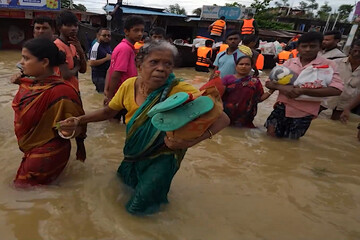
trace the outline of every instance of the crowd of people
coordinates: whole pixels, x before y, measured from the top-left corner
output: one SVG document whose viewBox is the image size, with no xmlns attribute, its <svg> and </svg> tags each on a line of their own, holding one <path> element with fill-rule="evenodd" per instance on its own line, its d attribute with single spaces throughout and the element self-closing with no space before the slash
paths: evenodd
<svg viewBox="0 0 360 240">
<path fill-rule="evenodd" d="M 178 138 L 154 127 L 149 113 L 156 104 L 162 103 L 182 92 L 187 93 L 191 97 L 203 94 L 207 90 L 200 91 L 193 86 L 175 77 L 173 70 L 178 52 L 174 45 L 165 40 L 165 30 L 158 27 L 151 29 L 149 38 L 143 39 L 145 24 L 144 19 L 138 16 L 130 16 L 124 21 L 123 28 L 126 37 L 112 50 L 110 47 L 111 31 L 105 27 L 98 30 L 97 39 L 90 52 L 89 64 L 92 69 L 92 80 L 98 92 L 104 94 L 104 107 L 91 113 L 84 112 L 79 89 L 78 73 L 84 73 L 87 69 L 86 57 L 77 37 L 78 27 L 78 20 L 74 14 L 69 11 L 62 11 L 56 19 L 56 26 L 59 32 L 58 38 L 53 38 L 52 18 L 38 17 L 34 22 L 34 38 L 24 44 L 20 63 L 21 73 L 13 75 L 11 81 L 20 86 L 13 102 L 15 131 L 20 149 L 24 156 L 14 181 L 16 186 L 24 187 L 50 183 L 56 179 L 65 167 L 69 159 L 71 146 L 70 139 L 75 137 L 78 148 L 76 158 L 84 162 L 86 157 L 84 142 L 86 134 L 87 123 L 108 120 L 122 120 L 126 125 L 126 137 L 124 149 L 124 158 L 117 171 L 119 178 L 127 185 L 133 188 L 134 192 L 126 206 L 127 211 L 133 214 L 150 214 L 158 211 L 161 204 L 166 202 L 171 182 L 178 169 L 187 149 L 213 136 L 229 125 L 236 127 L 254 128 L 253 120 L 257 113 L 257 104 L 265 100 L 276 91 L 280 92 L 273 109 L 265 124 L 268 135 L 280 138 L 298 139 L 305 134 L 313 119 L 325 108 L 333 109 L 332 119 L 341 119 L 344 123 L 349 119 L 350 111 L 360 104 L 360 41 L 354 41 L 349 56 L 332 61 L 333 55 L 340 56 L 336 48 L 337 35 L 322 34 L 317 32 L 305 33 L 297 39 L 297 55 L 280 63 L 298 75 L 307 68 L 331 68 L 331 79 L 327 86 L 320 88 L 308 88 L 291 85 L 283 85 L 270 80 L 265 82 L 266 91 L 258 77 L 259 73 L 255 63 L 259 55 L 255 48 L 258 38 L 255 33 L 253 16 L 249 14 L 248 21 L 244 22 L 244 32 L 233 31 L 224 36 L 226 25 L 224 19 L 220 19 L 210 26 L 209 30 L 214 39 L 219 40 L 223 35 L 225 48 L 217 54 L 207 85 L 217 87 L 219 91 L 214 96 L 222 99 L 220 114 L 213 115 L 211 122 L 204 131 L 190 139 Z M 212 63 L 209 56 L 212 52 L 211 41 L 207 41 L 204 47 L 198 49 L 197 70 L 207 72 Z M 322 100 L 312 101 L 296 99 L 303 95 L 317 97 Z M 323 97 L 338 96 L 327 99 Z M 360 129 L 358 135 L 360 141 Z"/>
</svg>

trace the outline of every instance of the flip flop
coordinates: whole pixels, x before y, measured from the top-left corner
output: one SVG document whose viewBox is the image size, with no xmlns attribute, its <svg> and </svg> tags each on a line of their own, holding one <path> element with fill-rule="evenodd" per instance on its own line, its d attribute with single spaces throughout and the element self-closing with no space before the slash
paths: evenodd
<svg viewBox="0 0 360 240">
<path fill-rule="evenodd" d="M 154 115 L 151 120 L 152 124 L 158 129 L 162 131 L 173 131 L 180 128 L 195 119 L 208 112 L 214 107 L 214 103 L 210 97 L 204 96 L 200 96 L 194 100 L 179 107 L 170 110 L 165 112 L 161 112 Z"/>
<path fill-rule="evenodd" d="M 172 95 L 163 101 L 159 103 L 154 106 L 150 110 L 147 114 L 149 117 L 153 117 L 156 114 L 162 112 L 167 111 L 171 109 L 175 108 L 186 102 L 189 98 L 190 97 L 188 93 L 184 92 L 179 92 L 177 93 Z"/>
</svg>

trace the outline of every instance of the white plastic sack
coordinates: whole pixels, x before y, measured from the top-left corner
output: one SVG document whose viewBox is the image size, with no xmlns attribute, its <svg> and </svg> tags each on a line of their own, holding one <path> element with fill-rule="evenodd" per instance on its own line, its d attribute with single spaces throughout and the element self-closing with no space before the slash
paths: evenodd
<svg viewBox="0 0 360 240">
<path fill-rule="evenodd" d="M 310 66 L 306 68 L 301 72 L 297 78 L 294 83 L 294 86 L 298 86 L 301 88 L 308 88 L 315 89 L 319 88 L 326 87 L 330 84 L 333 77 L 334 72 L 333 68 L 327 65 L 322 65 L 324 66 L 320 66 L 316 67 Z M 321 97 L 315 97 L 304 95 L 302 95 L 295 99 L 297 100 L 316 101 L 320 101 L 320 102 L 325 98 Z"/>
</svg>

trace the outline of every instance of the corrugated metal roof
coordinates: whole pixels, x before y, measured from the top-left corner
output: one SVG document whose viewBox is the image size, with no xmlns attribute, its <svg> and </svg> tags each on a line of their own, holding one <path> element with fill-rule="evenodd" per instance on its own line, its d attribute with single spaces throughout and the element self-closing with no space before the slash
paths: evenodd
<svg viewBox="0 0 360 240">
<path fill-rule="evenodd" d="M 165 12 L 160 12 L 159 10 L 155 11 L 156 10 L 146 9 L 145 7 L 141 8 L 133 8 L 129 6 L 124 6 L 122 7 L 123 13 L 128 14 L 148 15 L 164 16 L 171 17 L 178 17 L 185 18 L 186 16 L 187 15 L 183 15 Z M 114 5 L 109 5 L 111 4 L 104 6 L 104 10 L 109 12 L 113 11 L 114 7 Z"/>
</svg>

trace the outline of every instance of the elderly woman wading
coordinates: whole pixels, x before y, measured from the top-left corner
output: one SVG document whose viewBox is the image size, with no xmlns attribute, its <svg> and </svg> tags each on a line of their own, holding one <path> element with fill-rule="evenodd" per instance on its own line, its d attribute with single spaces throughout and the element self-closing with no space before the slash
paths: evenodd
<svg viewBox="0 0 360 240">
<path fill-rule="evenodd" d="M 124 158 L 117 172 L 124 183 L 136 190 L 126 206 L 127 211 L 133 214 L 149 214 L 158 211 L 160 204 L 167 202 L 167 195 L 172 179 L 177 171 L 184 156 L 187 148 L 191 147 L 203 140 L 218 132 L 229 124 L 229 120 L 224 112 L 203 135 L 190 141 L 167 138 L 165 132 L 160 131 L 153 126 L 150 119 L 147 115 L 148 111 L 156 104 L 164 100 L 169 96 L 179 92 L 198 93 L 197 89 L 187 83 L 177 80 L 172 72 L 177 51 L 175 47 L 164 41 L 146 43 L 138 55 L 139 76 L 128 79 L 121 86 L 107 107 L 86 115 L 76 118 L 69 118 L 59 123 L 65 134 L 71 134 L 77 127 L 90 122 L 102 121 L 111 118 L 124 108 L 128 110 L 126 117 L 126 140 L 124 148 Z"/>
</svg>

